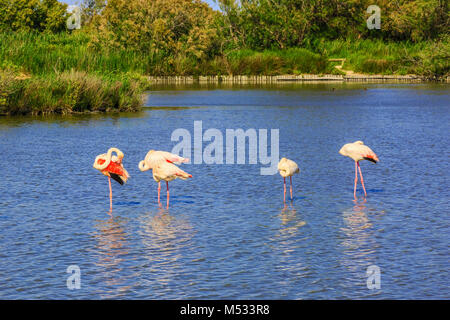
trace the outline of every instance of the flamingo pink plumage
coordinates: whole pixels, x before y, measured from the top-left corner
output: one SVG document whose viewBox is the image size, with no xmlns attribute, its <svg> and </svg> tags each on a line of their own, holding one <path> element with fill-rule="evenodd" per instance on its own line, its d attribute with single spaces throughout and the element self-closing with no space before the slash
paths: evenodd
<svg viewBox="0 0 450 320">
<path fill-rule="evenodd" d="M 193 177 L 179 168 L 173 163 L 184 163 L 189 162 L 189 159 L 181 157 L 177 155 L 164 151 L 160 151 L 150 150 L 147 154 L 144 160 L 139 162 L 139 169 L 143 172 L 152 169 L 153 177 L 156 182 L 158 182 L 158 204 L 160 204 L 160 194 L 161 186 L 160 181 L 162 180 L 166 181 L 167 193 L 167 209 L 169 206 L 169 196 L 170 198 L 168 182 L 178 178 L 185 180 Z"/>
<path fill-rule="evenodd" d="M 113 147 L 109 149 L 107 153 L 98 155 L 94 162 L 93 167 L 98 170 L 103 174 L 108 177 L 110 194 L 110 209 L 109 214 L 113 213 L 112 212 L 112 196 L 111 177 L 120 184 L 122 185 L 128 181 L 129 175 L 123 166 L 122 162 L 124 155 L 119 149 Z M 111 155 L 114 151 L 117 155 Z"/>
<path fill-rule="evenodd" d="M 354 197 L 356 201 L 356 189 L 358 178 L 357 172 L 359 168 L 359 172 L 361 180 L 361 182 L 364 192 L 366 198 L 367 195 L 361 170 L 359 163 L 359 161 L 366 160 L 370 161 L 376 164 L 379 160 L 376 154 L 367 146 L 361 141 L 355 141 L 357 142 L 345 144 L 339 151 L 341 155 L 349 157 L 355 161 L 355 174 L 354 193 Z"/>
</svg>

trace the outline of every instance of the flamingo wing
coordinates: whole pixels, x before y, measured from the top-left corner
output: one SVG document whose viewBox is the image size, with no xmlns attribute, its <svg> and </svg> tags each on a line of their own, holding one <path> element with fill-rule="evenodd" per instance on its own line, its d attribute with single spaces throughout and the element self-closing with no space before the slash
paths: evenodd
<svg viewBox="0 0 450 320">
<path fill-rule="evenodd" d="M 110 177 L 116 181 L 121 185 L 122 185 L 126 182 L 121 178 L 123 177 L 114 173 L 109 173 Z"/>
<path fill-rule="evenodd" d="M 372 150 L 372 149 L 367 146 L 363 145 L 364 146 L 360 146 L 359 151 L 362 158 L 366 160 L 370 161 L 374 163 L 377 163 L 379 160 L 377 156 Z"/>
<path fill-rule="evenodd" d="M 343 155 L 351 158 L 355 161 L 368 160 L 372 162 L 377 163 L 379 160 L 376 154 L 370 148 L 359 141 L 357 141 L 357 142 L 345 144 L 341 149 L 339 152 Z"/>
<path fill-rule="evenodd" d="M 161 162 L 158 166 L 153 169 L 155 174 L 161 179 L 164 180 L 168 180 L 170 181 L 177 178 L 181 178 L 181 179 L 185 180 L 188 178 L 192 178 L 192 175 L 182 170 L 172 163 L 170 162 Z"/>
<path fill-rule="evenodd" d="M 155 151 L 150 154 L 148 158 L 148 162 L 151 168 L 152 167 L 156 167 L 160 164 L 164 162 L 175 163 L 177 164 L 185 162 L 189 162 L 189 159 L 178 156 L 169 152 L 161 151 Z"/>
<path fill-rule="evenodd" d="M 122 185 L 126 182 L 129 176 L 127 171 L 124 168 L 122 164 L 117 161 L 111 161 L 110 164 L 101 172 L 105 172 L 109 174 L 109 176 Z M 104 159 L 100 159 L 97 161 L 99 165 L 103 164 L 105 161 Z"/>
</svg>

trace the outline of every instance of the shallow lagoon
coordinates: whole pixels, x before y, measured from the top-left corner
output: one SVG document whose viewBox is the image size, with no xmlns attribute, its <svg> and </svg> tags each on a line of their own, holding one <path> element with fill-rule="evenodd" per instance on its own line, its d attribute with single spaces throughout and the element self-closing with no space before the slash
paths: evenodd
<svg viewBox="0 0 450 320">
<path fill-rule="evenodd" d="M 0 202 L 0 299 L 34 298 L 205 299 L 325 299 L 358 298 L 365 299 L 450 298 L 448 269 L 449 253 L 449 153 L 450 93 L 448 84 L 283 84 L 279 85 L 230 86 L 222 85 L 155 86 L 148 98 L 145 110 L 137 114 L 50 117 L 0 118 L 0 131 L 3 172 Z M 181 166 L 195 177 L 191 180 L 171 182 L 171 205 L 169 210 L 158 208 L 156 201 L 157 187 L 150 174 L 139 172 L 137 165 L 149 149 L 171 150 L 176 143 L 169 138 L 178 127 L 194 132 L 194 121 L 202 121 L 203 129 L 215 128 L 224 133 L 226 129 L 280 129 L 279 154 L 298 161 L 302 173 L 294 178 L 294 202 L 282 205 L 282 177 L 260 175 L 261 164 L 222 165 L 190 164 Z M 124 187 L 113 184 L 113 220 L 107 214 L 109 207 L 107 179 L 92 168 L 94 157 L 114 145 L 125 152 L 124 164 L 132 177 Z M 354 164 L 337 153 L 342 144 L 361 139 L 379 155 L 380 164 L 361 163 L 369 198 L 353 203 Z M 378 265 L 381 271 L 381 289 L 369 290 L 366 284 L 366 270 L 369 265 Z M 78 265 L 81 270 L 81 290 L 69 290 L 66 285 L 68 265 Z"/>
</svg>

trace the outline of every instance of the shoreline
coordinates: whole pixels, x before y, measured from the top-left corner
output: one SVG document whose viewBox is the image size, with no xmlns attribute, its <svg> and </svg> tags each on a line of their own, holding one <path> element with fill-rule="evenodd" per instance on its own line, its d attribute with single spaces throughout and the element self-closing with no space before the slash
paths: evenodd
<svg viewBox="0 0 450 320">
<path fill-rule="evenodd" d="M 108 113 L 131 111 L 141 111 L 144 106 L 143 102 L 145 97 L 152 94 L 152 85 L 187 85 L 192 84 L 215 85 L 221 84 L 228 85 L 277 85 L 298 83 L 307 84 L 382 83 L 400 83 L 404 84 L 437 83 L 446 84 L 450 83 L 450 76 L 433 79 L 416 75 L 371 75 L 355 73 L 348 71 L 346 75 L 316 74 L 288 75 L 290 74 L 269 76 L 262 75 L 190 76 L 142 76 L 140 81 L 126 76 L 120 80 L 104 79 L 99 76 L 87 74 L 83 72 L 72 72 L 62 73 L 55 78 L 35 77 L 23 74 L 16 75 L 6 72 L 0 73 L 0 116 L 14 115 L 65 114 L 85 114 Z"/>
<path fill-rule="evenodd" d="M 372 75 L 358 74 L 336 75 L 320 75 L 304 74 L 302 75 L 277 75 L 273 76 L 257 75 L 250 76 L 244 75 L 209 76 L 147 76 L 147 80 L 151 83 L 163 84 L 166 83 L 171 84 L 178 83 L 182 84 L 197 83 L 271 83 L 294 82 L 309 82 L 313 83 L 332 82 L 358 82 L 362 83 L 373 82 L 390 82 L 413 83 L 438 82 L 450 83 L 450 77 L 446 77 L 434 79 L 422 76 L 414 75 Z"/>
</svg>

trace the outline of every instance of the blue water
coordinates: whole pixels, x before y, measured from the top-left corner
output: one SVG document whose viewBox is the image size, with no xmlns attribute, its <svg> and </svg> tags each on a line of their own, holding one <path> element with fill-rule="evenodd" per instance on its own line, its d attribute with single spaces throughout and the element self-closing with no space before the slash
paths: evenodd
<svg viewBox="0 0 450 320">
<path fill-rule="evenodd" d="M 167 86 L 155 87 L 148 97 L 145 110 L 137 114 L 97 115 L 93 116 L 0 118 L 0 157 L 2 165 L 2 182 L 0 186 L 0 299 L 261 299 L 403 299 L 450 298 L 449 261 L 449 154 L 450 86 L 425 84 L 286 84 L 277 86 Z M 294 200 L 284 207 L 282 178 L 278 175 L 260 176 L 261 164 L 183 164 L 182 168 L 194 176 L 188 181 L 177 180 L 170 183 L 171 201 L 169 210 L 157 207 L 157 186 L 149 172 L 141 173 L 136 166 L 149 149 L 171 150 L 175 143 L 170 138 L 175 129 L 184 128 L 193 133 L 193 122 L 202 120 L 203 129 L 216 128 L 225 134 L 225 129 L 280 129 L 280 156 L 296 160 L 302 172 L 294 178 Z M 107 179 L 91 167 L 95 156 L 106 151 L 112 145 L 125 152 L 124 164 L 132 177 L 124 187 L 113 182 L 113 219 L 107 215 L 109 204 Z M 361 163 L 368 195 L 366 202 L 359 184 L 357 203 L 353 202 L 354 162 L 337 153 L 342 144 L 362 139 L 381 159 L 376 165 L 366 161 Z M 69 290 L 66 285 L 68 265 L 78 265 L 81 271 L 81 289 Z M 381 289 L 368 289 L 366 271 L 373 264 L 381 270 Z M 165 202 L 164 184 L 161 201 Z"/>
</svg>

